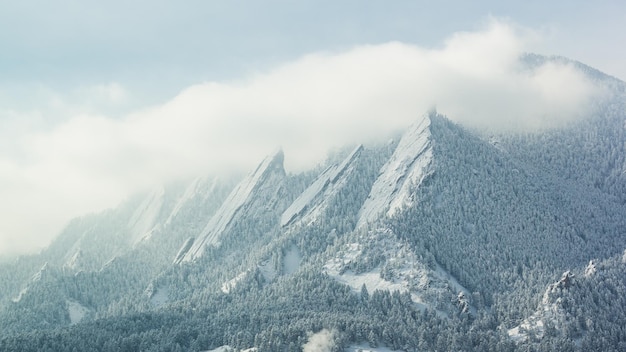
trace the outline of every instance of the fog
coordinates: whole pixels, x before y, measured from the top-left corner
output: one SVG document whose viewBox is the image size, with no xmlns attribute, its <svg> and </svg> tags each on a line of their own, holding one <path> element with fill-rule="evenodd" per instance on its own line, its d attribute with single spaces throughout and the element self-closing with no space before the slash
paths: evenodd
<svg viewBox="0 0 626 352">
<path fill-rule="evenodd" d="M 335 346 L 334 339 L 335 333 L 327 329 L 324 329 L 314 334 L 310 334 L 307 342 L 302 346 L 303 352 L 331 352 Z"/>
<path fill-rule="evenodd" d="M 603 92 L 571 65 L 550 63 L 529 72 L 517 59 L 541 40 L 541 33 L 493 19 L 482 31 L 454 33 L 439 46 L 427 48 L 399 42 L 355 47 L 341 52 L 318 52 L 278 65 L 271 69 L 228 81 L 198 83 L 187 88 L 171 99 L 160 104 L 120 115 L 98 107 L 130 99 L 124 87 L 113 82 L 85 89 L 78 103 L 70 97 L 58 97 L 51 105 L 35 111 L 9 111 L 12 117 L 2 121 L 0 164 L 0 210 L 4 216 L 0 228 L 0 254 L 31 252 L 46 245 L 72 217 L 114 206 L 130 194 L 177 179 L 206 174 L 222 174 L 250 170 L 266 155 L 278 147 L 284 148 L 286 169 L 291 172 L 303 171 L 322 161 L 329 150 L 348 144 L 384 141 L 433 107 L 453 120 L 470 127 L 503 131 L 531 131 L 560 126 L 584 116 L 591 101 Z M 46 114 L 60 113 L 63 118 L 45 119 Z"/>
</svg>

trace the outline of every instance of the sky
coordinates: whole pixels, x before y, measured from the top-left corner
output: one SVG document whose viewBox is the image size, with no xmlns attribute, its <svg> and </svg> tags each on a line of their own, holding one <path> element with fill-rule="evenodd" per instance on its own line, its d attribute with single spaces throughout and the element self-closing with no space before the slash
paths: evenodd
<svg viewBox="0 0 626 352">
<path fill-rule="evenodd" d="M 279 146 L 285 150 L 286 166 L 291 173 L 304 170 L 323 160 L 328 151 L 343 145 L 385 139 L 434 106 L 454 120 L 472 126 L 499 129 L 537 129 L 562 124 L 580 117 L 587 104 L 604 92 L 568 65 L 546 65 L 531 73 L 521 70 L 517 59 L 522 52 L 564 56 L 582 62 L 623 80 L 626 76 L 626 5 L 621 1 L 431 1 L 241 1 L 80 1 L 76 0 L 26 1 L 0 3 L 0 256 L 34 252 L 46 246 L 72 217 L 114 206 L 131 194 L 180 178 L 204 174 L 248 170 Z"/>
</svg>

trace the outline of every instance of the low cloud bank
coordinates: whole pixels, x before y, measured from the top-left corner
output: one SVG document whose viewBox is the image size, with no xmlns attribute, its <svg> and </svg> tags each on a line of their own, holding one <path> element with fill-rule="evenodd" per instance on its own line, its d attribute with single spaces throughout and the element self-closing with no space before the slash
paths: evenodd
<svg viewBox="0 0 626 352">
<path fill-rule="evenodd" d="M 493 20 L 483 31 L 455 33 L 439 48 L 425 48 L 398 42 L 357 47 L 344 52 L 311 54 L 294 61 L 238 81 L 204 83 L 192 86 L 164 104 L 116 117 L 93 113 L 93 109 L 67 110 L 70 117 L 45 128 L 35 128 L 25 121 L 41 119 L 46 111 L 4 114 L 19 117 L 4 119 L 0 157 L 0 209 L 5 219 L 0 226 L 0 254 L 31 249 L 45 245 L 71 217 L 115 204 L 132 192 L 179 178 L 200 174 L 248 170 L 279 145 L 285 149 L 287 168 L 292 171 L 304 170 L 322 161 L 329 150 L 348 144 L 383 140 L 410 123 L 433 106 L 454 120 L 472 127 L 499 130 L 534 130 L 563 125 L 584 115 L 588 105 L 603 92 L 570 64 L 548 63 L 529 71 L 518 59 L 539 36 L 534 32 Z M 131 99 L 123 87 L 113 83 L 86 90 L 100 105 L 104 100 L 115 102 Z"/>
</svg>

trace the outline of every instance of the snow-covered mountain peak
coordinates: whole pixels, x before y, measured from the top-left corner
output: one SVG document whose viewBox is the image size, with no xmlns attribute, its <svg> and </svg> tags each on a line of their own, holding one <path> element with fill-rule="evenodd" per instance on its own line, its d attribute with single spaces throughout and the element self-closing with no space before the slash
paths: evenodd
<svg viewBox="0 0 626 352">
<path fill-rule="evenodd" d="M 431 136 L 429 128 L 430 124 L 430 115 L 426 114 L 412 125 L 403 135 L 390 159 L 381 167 L 379 175 L 373 186 L 367 199 L 360 210 L 357 228 L 376 221 L 383 214 L 390 217 L 414 203 L 413 193 L 428 174 L 432 158 Z"/>
<path fill-rule="evenodd" d="M 202 255 L 206 246 L 213 245 L 219 245 L 221 236 L 236 215 L 240 212 L 241 208 L 250 202 L 254 196 L 255 192 L 267 183 L 276 183 L 285 178 L 285 171 L 283 166 L 284 156 L 283 151 L 279 149 L 274 153 L 263 160 L 256 169 L 242 180 L 232 191 L 218 210 L 211 218 L 200 235 L 192 244 L 186 243 L 184 247 L 188 247 L 188 250 L 181 249 L 175 261 L 177 263 L 194 260 Z"/>
</svg>

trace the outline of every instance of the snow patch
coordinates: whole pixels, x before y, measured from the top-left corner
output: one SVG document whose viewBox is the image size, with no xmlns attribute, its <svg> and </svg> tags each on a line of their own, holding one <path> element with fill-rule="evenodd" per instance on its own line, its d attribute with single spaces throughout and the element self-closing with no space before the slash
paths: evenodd
<svg viewBox="0 0 626 352">
<path fill-rule="evenodd" d="M 592 260 L 590 260 L 590 261 L 586 268 L 585 267 L 584 277 L 589 277 L 594 275 L 597 271 L 597 269 L 594 261 Z"/>
<path fill-rule="evenodd" d="M 357 228 L 378 220 L 381 215 L 392 216 L 414 203 L 414 192 L 428 174 L 432 158 L 432 148 L 430 144 L 430 119 L 426 115 L 421 119 L 413 124 L 402 137 L 390 159 L 381 167 L 379 176 L 374 183 L 369 195 L 359 212 L 359 218 L 357 224 Z"/>
<path fill-rule="evenodd" d="M 12 302 L 16 303 L 20 302 L 23 297 L 28 291 L 29 287 L 28 286 L 24 288 L 23 288 L 18 295 L 18 296 L 13 298 L 12 301 Z"/>
<path fill-rule="evenodd" d="M 245 278 L 248 273 L 248 271 L 244 271 L 236 276 L 236 277 L 222 284 L 221 289 L 222 293 L 228 294 L 237 286 L 239 282 Z"/>
<path fill-rule="evenodd" d="M 513 342 L 520 343 L 526 341 L 531 333 L 540 340 L 543 336 L 545 331 L 545 327 L 542 319 L 537 315 L 533 315 L 525 320 L 518 326 L 508 330 L 507 333 Z"/>
<path fill-rule="evenodd" d="M 356 292 L 360 292 L 362 285 L 366 286 L 368 292 L 373 292 L 376 290 L 408 292 L 408 287 L 400 282 L 393 282 L 385 280 L 380 277 L 380 268 L 377 268 L 369 272 L 356 274 L 351 271 L 347 271 L 341 274 L 329 270 L 328 274 L 339 282 L 343 283 L 351 287 Z"/>
<path fill-rule="evenodd" d="M 233 348 L 227 345 L 225 345 L 220 347 L 219 347 L 215 349 L 207 351 L 205 352 L 233 352 L 237 351 Z"/>
<path fill-rule="evenodd" d="M 343 247 L 343 250 L 339 252 L 337 256 L 327 261 L 324 267 L 325 273 L 338 281 L 349 286 L 356 292 L 360 292 L 362 285 L 365 285 L 369 292 L 373 292 L 376 290 L 381 290 L 407 292 L 409 291 L 409 286 L 407 281 L 401 279 L 403 273 L 396 273 L 399 279 L 388 280 L 384 280 L 381 265 L 367 272 L 356 272 L 351 269 L 353 263 L 355 263 L 363 255 L 363 248 L 361 244 L 357 243 L 349 243 Z M 415 297 L 417 301 L 422 301 L 417 297 Z"/>
<path fill-rule="evenodd" d="M 409 245 L 400 241 L 390 229 L 377 229 L 359 237 L 357 242 L 348 243 L 340 247 L 338 252 L 331 258 L 327 260 L 323 268 L 325 273 L 336 280 L 351 287 L 354 292 L 358 293 L 364 284 L 370 293 L 376 290 L 397 291 L 410 294 L 412 301 L 421 308 L 430 307 L 435 309 L 444 317 L 448 312 L 463 311 L 474 314 L 475 310 L 470 303 L 471 293 L 435 262 L 429 268 L 411 249 Z M 454 306 L 455 297 L 457 302 Z"/>
</svg>

